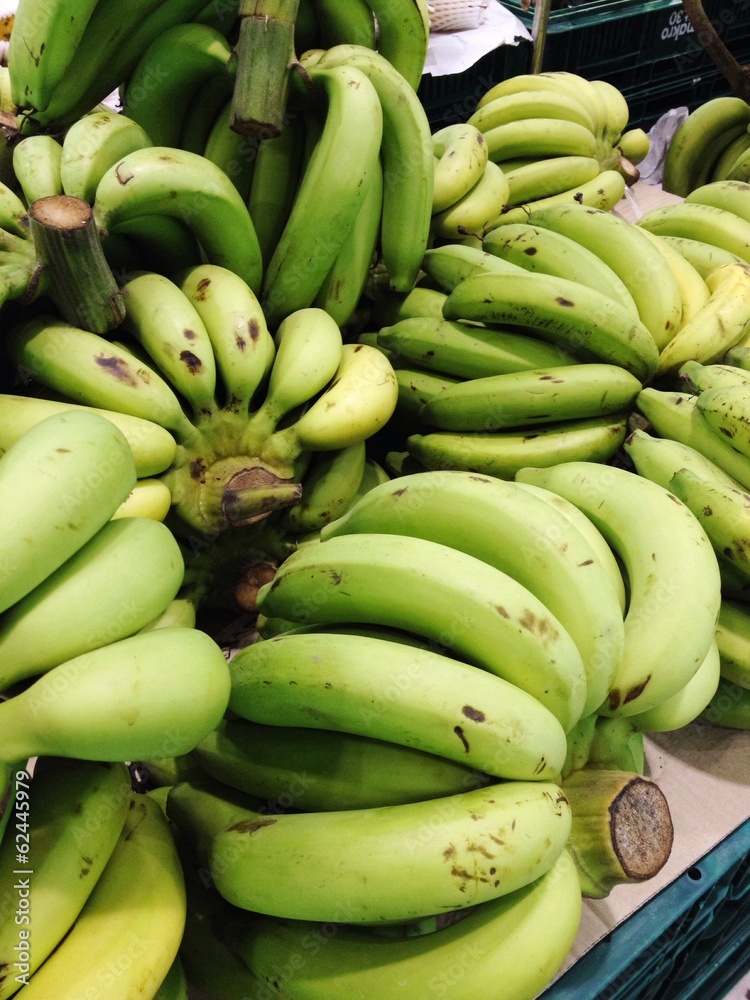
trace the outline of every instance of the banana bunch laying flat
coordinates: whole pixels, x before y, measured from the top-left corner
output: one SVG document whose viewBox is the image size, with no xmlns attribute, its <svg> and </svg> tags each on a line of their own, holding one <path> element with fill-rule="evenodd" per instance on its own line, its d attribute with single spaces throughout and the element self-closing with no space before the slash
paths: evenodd
<svg viewBox="0 0 750 1000">
<path fill-rule="evenodd" d="M 667 148 L 664 163 L 662 185 L 664 190 L 686 198 L 694 189 L 711 182 L 729 179 L 747 181 L 750 167 L 750 132 L 750 107 L 744 99 L 736 96 L 720 96 L 706 101 L 693 110 L 678 128 Z"/>
<path fill-rule="evenodd" d="M 216 726 L 227 705 L 229 677 L 221 648 L 189 618 L 175 621 L 173 602 L 183 581 L 184 565 L 179 546 L 171 531 L 156 519 L 116 515 L 136 481 L 136 469 L 127 439 L 113 423 L 100 415 L 80 409 L 50 415 L 26 431 L 0 458 L 0 504 L 7 529 L 3 543 L 3 564 L 7 567 L 0 596 L 0 645 L 3 651 L 2 688 L 0 758 L 6 765 L 44 754 L 114 762 L 157 754 L 166 746 L 182 746 L 185 753 Z"/>
<path fill-rule="evenodd" d="M 26 801 L 27 809 L 28 879 L 19 872 L 17 838 L 5 838 L 0 848 L 0 871 L 2 878 L 0 945 L 4 973 L 0 988 L 0 998 L 25 995 L 42 1000 L 53 995 L 67 1000 L 107 990 L 107 996 L 121 1000 L 136 994 L 158 998 L 161 984 L 173 978 L 186 919 L 185 879 L 170 827 L 160 806 L 146 795 L 133 795 L 128 767 L 122 762 L 107 764 L 42 755 L 35 760 L 32 777 L 22 771 L 16 791 L 17 801 Z M 32 906 L 18 907 L 23 880 L 31 886 Z"/>
<path fill-rule="evenodd" d="M 659 354 L 655 334 L 662 336 L 682 318 L 682 298 L 671 268 L 646 235 L 628 222 L 604 210 L 563 204 L 533 213 L 528 222 L 498 226 L 484 237 L 483 248 L 459 241 L 428 249 L 423 260 L 424 281 L 406 297 L 372 339 L 392 361 L 400 387 L 394 430 L 403 428 L 410 455 L 424 467 L 466 469 L 510 479 L 523 465 L 545 465 L 564 460 L 608 461 L 625 438 L 628 409 L 636 393 L 657 371 Z M 649 281 L 660 279 L 659 291 L 641 285 L 647 261 Z M 619 238 L 620 255 L 606 251 Z"/>
<path fill-rule="evenodd" d="M 172 280 L 157 272 L 141 271 L 121 286 L 127 312 L 114 340 L 77 328 L 46 312 L 18 320 L 9 331 L 5 345 L 6 356 L 36 392 L 0 398 L 0 408 L 9 421 L 32 424 L 49 411 L 93 407 L 112 415 L 132 443 L 144 503 L 163 504 L 165 488 L 181 534 L 214 538 L 226 528 L 249 525 L 274 512 L 292 508 L 286 531 L 312 531 L 345 507 L 362 484 L 365 471 L 376 478 L 383 473 L 365 461 L 364 441 L 388 422 L 396 403 L 397 387 L 391 363 L 376 347 L 342 342 L 341 330 L 329 313 L 318 307 L 296 310 L 281 322 L 272 337 L 259 301 L 248 284 L 231 269 L 208 263 L 188 268 Z M 305 474 L 310 465 L 310 492 L 306 493 Z"/>
<path fill-rule="evenodd" d="M 434 239 L 453 239 L 472 234 L 481 237 L 497 225 L 525 220 L 528 212 L 542 206 L 573 201 L 609 210 L 622 198 L 627 181 L 637 180 L 637 164 L 648 153 L 649 139 L 642 129 L 627 129 L 629 110 L 622 93 L 606 81 L 591 81 L 572 73 L 557 71 L 539 74 L 520 74 L 496 84 L 483 94 L 468 121 L 442 127 L 433 136 L 435 171 L 432 230 Z"/>
</svg>

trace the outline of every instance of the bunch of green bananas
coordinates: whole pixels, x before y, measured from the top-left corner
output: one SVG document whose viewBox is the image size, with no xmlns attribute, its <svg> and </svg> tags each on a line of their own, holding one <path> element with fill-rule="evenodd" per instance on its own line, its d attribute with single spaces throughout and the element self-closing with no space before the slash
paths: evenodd
<svg viewBox="0 0 750 1000">
<path fill-rule="evenodd" d="M 750 107 L 744 99 L 736 96 L 720 96 L 708 100 L 694 109 L 679 126 L 667 148 L 663 168 L 662 186 L 664 190 L 686 198 L 694 189 L 711 182 L 729 179 L 743 181 L 748 179 L 750 140 Z"/>
<path fill-rule="evenodd" d="M 14 772 L 14 800 L 19 817 L 16 830 L 0 843 L 0 952 L 3 968 L 0 996 L 69 997 L 105 992 L 113 999 L 139 995 L 166 1000 L 187 1000 L 187 984 L 178 955 L 186 920 L 185 878 L 170 827 L 160 806 L 147 795 L 133 795 L 129 768 L 124 764 L 43 755 L 34 760 L 31 777 L 22 766 Z M 26 844 L 27 866 L 19 865 L 19 844 Z"/>
<path fill-rule="evenodd" d="M 455 238 L 472 234 L 480 238 L 497 225 L 525 221 L 529 212 L 552 204 L 576 202 L 609 210 L 623 197 L 626 184 L 638 178 L 636 165 L 648 153 L 649 137 L 640 129 L 627 129 L 629 110 L 621 91 L 606 81 L 588 79 L 569 72 L 555 71 L 538 74 L 519 74 L 493 85 L 480 97 L 475 111 L 465 122 L 444 126 L 433 134 L 434 167 L 433 234 L 436 239 Z"/>
<path fill-rule="evenodd" d="M 136 480 L 136 468 L 127 439 L 111 420 L 82 408 L 54 413 L 33 425 L 0 458 L 0 502 L 6 527 L 2 547 L 3 578 L 0 590 L 0 644 L 3 650 L 0 757 L 6 767 L 42 753 L 107 761 L 134 759 L 174 741 L 187 751 L 212 730 L 226 709 L 230 681 L 221 649 L 206 633 L 195 628 L 191 612 L 175 600 L 184 578 L 183 556 L 172 532 L 157 519 L 118 515 Z M 174 687 L 179 677 L 179 709 Z"/>
<path fill-rule="evenodd" d="M 27 395 L 4 395 L 0 401 L 7 427 L 30 425 L 51 411 L 96 408 L 120 423 L 137 458 L 142 500 L 152 517 L 165 516 L 163 491 L 167 490 L 180 535 L 214 538 L 226 528 L 250 525 L 276 511 L 292 508 L 286 531 L 309 532 L 337 513 L 359 488 L 365 469 L 364 441 L 388 422 L 396 403 L 397 387 L 389 360 L 374 347 L 343 342 L 340 328 L 326 311 L 315 306 L 290 313 L 271 336 L 257 296 L 234 271 L 209 263 L 192 266 L 172 280 L 157 272 L 141 271 L 121 286 L 127 311 L 116 341 L 73 326 L 46 312 L 20 319 L 10 328 L 4 345 L 7 359 L 27 378 Z M 317 457 L 310 474 L 317 487 L 306 494 L 305 474 L 313 456 Z M 335 466 L 326 478 L 323 464 Z"/>
<path fill-rule="evenodd" d="M 750 663 L 745 648 L 748 629 L 745 603 L 748 591 L 747 520 L 750 479 L 750 448 L 746 431 L 750 401 L 750 373 L 740 363 L 744 346 L 727 350 L 725 360 L 708 363 L 687 360 L 677 371 L 682 389 L 644 389 L 636 399 L 638 415 L 643 418 L 629 436 L 624 446 L 639 473 L 669 489 L 688 506 L 703 528 L 714 549 L 721 576 L 721 600 L 716 635 L 720 664 L 720 683 L 703 715 L 720 727 L 749 728 L 747 691 L 750 687 Z"/>
</svg>

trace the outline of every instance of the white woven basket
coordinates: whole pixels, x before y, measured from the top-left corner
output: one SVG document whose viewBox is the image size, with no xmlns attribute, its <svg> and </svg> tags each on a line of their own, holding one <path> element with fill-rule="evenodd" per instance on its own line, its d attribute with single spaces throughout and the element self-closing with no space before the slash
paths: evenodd
<svg viewBox="0 0 750 1000">
<path fill-rule="evenodd" d="M 428 0 L 428 7 L 431 32 L 446 32 L 473 29 L 480 25 L 483 13 L 488 5 L 487 0 Z"/>
</svg>

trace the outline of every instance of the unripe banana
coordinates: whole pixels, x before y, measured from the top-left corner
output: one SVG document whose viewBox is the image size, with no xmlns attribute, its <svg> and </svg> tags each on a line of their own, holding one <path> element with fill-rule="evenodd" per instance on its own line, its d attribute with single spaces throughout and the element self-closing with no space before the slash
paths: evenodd
<svg viewBox="0 0 750 1000">
<path fill-rule="evenodd" d="M 0 611 L 4 611 L 23 598 L 73 555 L 108 521 L 136 483 L 134 459 L 126 438 L 115 425 L 101 416 L 81 410 L 54 414 L 32 427 L 5 452 L 0 460 L 0 509 L 5 527 L 0 552 Z"/>
<path fill-rule="evenodd" d="M 518 479 L 553 490 L 575 503 L 597 526 L 624 563 L 629 583 L 629 603 L 625 621 L 624 655 L 607 701 L 599 710 L 601 714 L 629 716 L 663 703 L 685 686 L 701 665 L 713 640 L 721 595 L 721 581 L 714 551 L 702 527 L 688 507 L 667 490 L 631 471 L 590 463 L 571 462 L 544 469 L 525 469 L 518 473 Z M 675 634 L 682 636 L 678 647 L 672 639 Z M 641 516 L 633 517 L 633 510 L 641 511 Z"/>
<path fill-rule="evenodd" d="M 105 172 L 130 153 L 153 145 L 149 136 L 139 124 L 125 115 L 106 109 L 82 117 L 67 129 L 63 142 L 60 169 L 62 186 L 65 194 L 83 199 L 93 205 L 97 186 Z"/>
<path fill-rule="evenodd" d="M 713 641 L 705 658 L 694 675 L 681 690 L 661 704 L 629 718 L 641 732 L 668 732 L 680 729 L 697 719 L 706 709 L 716 694 L 721 677 L 721 663 L 717 642 Z"/>
<path fill-rule="evenodd" d="M 26 978 L 32 977 L 71 929 L 105 869 L 123 828 L 131 801 L 131 781 L 128 769 L 122 761 L 107 764 L 45 756 L 35 761 L 31 780 L 26 776 L 16 788 L 17 802 L 28 807 L 14 837 L 3 840 L 0 852 L 0 962 L 4 971 L 0 985 L 0 997 L 4 1000 L 18 993 L 22 981 L 14 972 L 21 972 L 19 945 L 26 945 L 28 954 Z M 28 849 L 28 874 L 22 880 L 18 858 L 21 834 Z M 22 898 L 32 905 L 21 909 Z M 23 897 L 24 882 L 28 887 Z"/>
<path fill-rule="evenodd" d="M 28 205 L 40 198 L 63 194 L 60 167 L 61 169 L 62 148 L 60 144 L 53 136 L 41 134 L 25 137 L 13 147 L 12 158 L 14 175 Z"/>
<path fill-rule="evenodd" d="M 170 511 L 172 504 L 172 496 L 171 491 L 164 480 L 157 478 L 144 478 L 138 480 L 129 495 L 113 515 L 113 519 L 132 518 L 138 517 L 163 522 Z"/>
<path fill-rule="evenodd" d="M 447 655 L 383 638 L 339 632 L 283 633 L 240 650 L 229 664 L 232 677 L 231 712 L 257 723 L 347 732 L 418 749 L 500 778 L 532 781 L 553 779 L 560 771 L 565 755 L 564 736 L 548 710 L 533 696 L 497 676 Z M 372 662 L 378 662 L 377 678 L 372 672 Z M 326 662 L 325 677 L 321 672 L 319 662 Z"/>
<path fill-rule="evenodd" d="M 433 216 L 432 225 L 433 232 L 442 239 L 458 239 L 473 233 L 481 238 L 486 232 L 490 224 L 508 203 L 509 187 L 502 168 L 492 161 L 488 161 L 480 178 L 470 190 L 453 204 Z"/>
<path fill-rule="evenodd" d="M 511 781 L 419 803 L 335 812 L 274 814 L 237 806 L 228 825 L 226 816 L 216 816 L 215 797 L 198 786 L 176 785 L 167 799 L 168 816 L 193 841 L 222 896 L 234 905 L 247 910 L 292 918 L 364 924 L 407 921 L 441 912 L 459 910 L 503 896 L 539 878 L 552 867 L 564 849 L 571 823 L 568 801 L 556 783 Z"/>
<path fill-rule="evenodd" d="M 257 607 L 266 616 L 321 623 L 356 621 L 388 625 L 434 639 L 457 656 L 500 676 L 533 695 L 556 715 L 566 730 L 579 719 L 585 698 L 585 672 L 579 651 L 561 624 L 531 592 L 497 568 L 450 546 L 415 537 L 372 533 L 329 538 L 325 543 L 297 550 L 281 564 L 273 581 L 259 590 Z M 404 587 L 410 598 L 403 600 Z"/>
<path fill-rule="evenodd" d="M 183 581 L 184 565 L 181 551 L 171 531 L 161 522 L 144 518 L 129 517 L 113 520 L 102 526 L 95 535 L 27 595 L 7 610 L 0 622 L 0 690 L 5 690 L 22 679 L 41 673 L 66 660 L 133 634 L 162 612 L 176 595 Z"/>
<path fill-rule="evenodd" d="M 99 760 L 134 760 L 189 752 L 216 724 L 226 709 L 231 682 L 222 649 L 205 633 L 197 629 L 173 627 L 142 632 L 65 661 L 44 674 L 22 692 L 0 704 L 2 732 L 0 759 L 13 760 L 44 754 Z"/>
<path fill-rule="evenodd" d="M 40 397 L 0 394 L 0 454 L 6 451 L 28 430 L 46 417 L 58 413 L 84 409 L 106 418 L 124 434 L 132 452 L 138 479 L 151 477 L 166 470 L 173 463 L 177 448 L 175 439 L 164 428 L 150 420 L 112 411 Z"/>
<path fill-rule="evenodd" d="M 339 326 L 327 312 L 317 307 L 298 309 L 287 315 L 278 326 L 275 336 L 276 349 L 264 400 L 248 421 L 244 434 L 245 447 L 257 450 L 265 439 L 273 432 L 281 419 L 294 409 L 311 400 L 321 392 L 335 375 L 342 358 L 342 336 Z"/>
<path fill-rule="evenodd" d="M 433 181 L 432 214 L 441 212 L 457 202 L 475 186 L 483 175 L 488 161 L 487 148 L 480 130 L 471 123 L 458 123 L 443 127 L 432 135 L 433 151 L 436 157 Z"/>
<path fill-rule="evenodd" d="M 327 935 L 326 925 L 265 917 L 254 921 L 237 937 L 237 950 L 261 982 L 295 1000 L 372 1000 L 376 997 L 398 997 L 402 1000 L 423 1000 L 426 988 L 436 996 L 450 996 L 455 1000 L 472 1000 L 501 990 L 504 1000 L 524 1000 L 537 995 L 552 981 L 569 954 L 580 924 L 582 905 L 580 884 L 575 865 L 566 849 L 547 873 L 527 887 L 475 908 L 462 919 L 431 934 L 409 936 L 408 928 L 395 928 L 395 936 L 387 937 L 373 931 L 339 926 L 335 935 Z M 304 953 L 305 961 L 300 968 L 293 963 L 293 957 Z"/>
</svg>

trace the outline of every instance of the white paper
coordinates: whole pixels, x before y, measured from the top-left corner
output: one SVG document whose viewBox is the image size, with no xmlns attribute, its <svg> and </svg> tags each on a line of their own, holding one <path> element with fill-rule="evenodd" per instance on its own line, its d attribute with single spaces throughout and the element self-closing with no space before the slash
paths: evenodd
<svg viewBox="0 0 750 1000">
<path fill-rule="evenodd" d="M 520 41 L 531 41 L 531 34 L 521 20 L 495 0 L 488 0 L 488 5 L 477 28 L 453 32 L 431 32 L 424 70 L 424 75 L 441 76 L 459 73 L 471 67 L 483 56 L 504 45 L 518 45 Z"/>
</svg>

